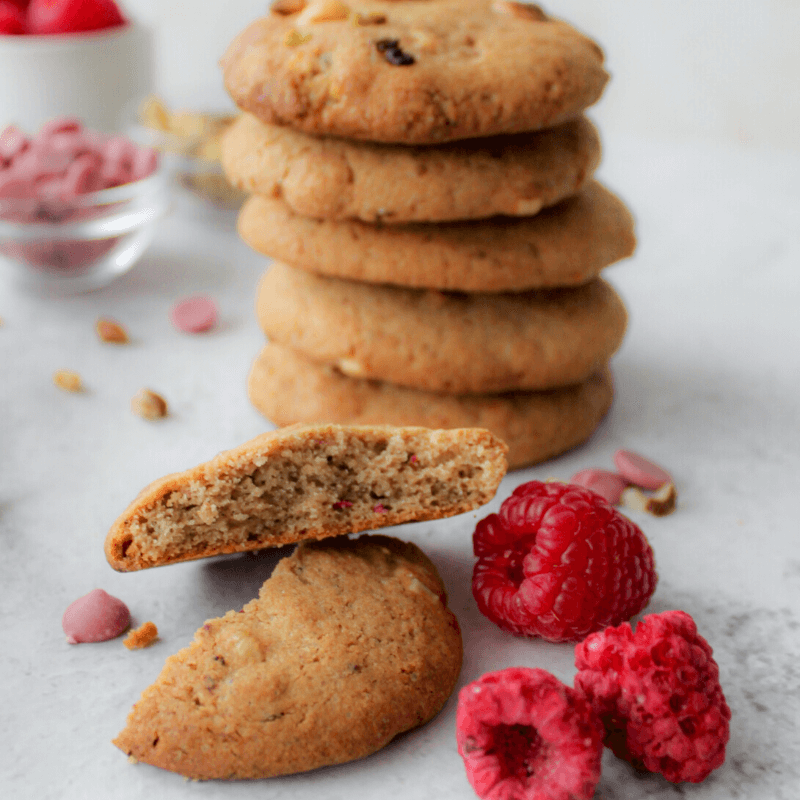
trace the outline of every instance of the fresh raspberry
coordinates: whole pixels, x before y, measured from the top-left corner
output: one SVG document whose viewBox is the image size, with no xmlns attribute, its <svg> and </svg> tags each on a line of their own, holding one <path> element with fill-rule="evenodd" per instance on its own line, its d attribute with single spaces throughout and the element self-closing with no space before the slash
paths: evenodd
<svg viewBox="0 0 800 800">
<path fill-rule="evenodd" d="M 458 750 L 464 761 L 467 777 L 478 796 L 487 800 L 589 800 L 594 794 L 600 775 L 602 748 L 602 728 L 599 721 L 581 695 L 544 670 L 517 667 L 486 674 L 460 691 L 456 719 L 456 733 Z"/>
<path fill-rule="evenodd" d="M 27 11 L 27 23 L 29 32 L 33 34 L 51 34 L 74 33 L 108 28 L 125 24 L 125 20 L 114 0 L 30 0 Z"/>
<path fill-rule="evenodd" d="M 597 494 L 582 487 L 563 483 L 531 481 L 518 487 L 496 513 L 478 522 L 473 538 L 474 552 L 478 559 L 473 572 L 473 594 L 482 613 L 503 629 L 519 635 L 543 638 L 552 642 L 579 641 L 590 633 L 629 619 L 645 607 L 655 588 L 657 579 L 652 550 L 642 531 Z"/>
<path fill-rule="evenodd" d="M 605 743 L 617 756 L 631 762 L 637 768 L 659 773 L 672 782 L 700 782 L 724 762 L 731 713 L 718 681 L 719 671 L 708 642 L 698 634 L 694 620 L 682 610 L 644 616 L 633 633 L 629 623 L 591 635 L 576 648 L 576 689 L 583 693 L 601 719 L 606 730 Z"/>
<path fill-rule="evenodd" d="M 0 35 L 20 35 L 25 33 L 25 17 L 23 11 L 18 8 L 17 4 L 11 0 L 0 0 Z"/>
</svg>

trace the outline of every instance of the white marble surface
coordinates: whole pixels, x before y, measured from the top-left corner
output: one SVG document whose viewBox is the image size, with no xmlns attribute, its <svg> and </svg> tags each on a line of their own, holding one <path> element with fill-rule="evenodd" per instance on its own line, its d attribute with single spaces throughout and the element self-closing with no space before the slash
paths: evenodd
<svg viewBox="0 0 800 800">
<path fill-rule="evenodd" d="M 156 677 L 166 657 L 187 644 L 200 623 L 252 598 L 278 556 L 231 557 L 123 575 L 109 569 L 101 545 L 109 524 L 144 485 L 162 474 L 194 465 L 257 434 L 268 426 L 248 404 L 244 387 L 246 372 L 262 341 L 252 310 L 255 285 L 265 263 L 236 239 L 231 218 L 184 199 L 165 223 L 151 251 L 129 275 L 102 291 L 70 299 L 35 298 L 0 284 L 0 609 L 2 613 L 0 795 L 10 798 L 282 798 L 334 800 L 353 796 L 458 800 L 473 798 L 454 745 L 454 697 L 435 720 L 364 761 L 288 778 L 248 783 L 193 783 L 144 765 L 132 766 L 111 743 L 140 692 Z M 800 468 L 800 154 L 690 144 L 670 146 L 617 138 L 607 142 L 603 176 L 629 203 L 639 219 L 638 255 L 606 273 L 630 306 L 629 336 L 615 360 L 618 395 L 612 411 L 590 443 L 543 466 L 510 474 L 486 514 L 518 484 L 533 477 L 567 478 L 580 467 L 610 466 L 613 451 L 622 445 L 645 453 L 673 470 L 680 493 L 677 513 L 661 519 L 632 514 L 653 543 L 661 579 L 649 611 L 684 608 L 714 648 L 734 720 L 726 764 L 700 785 L 675 787 L 654 776 L 642 778 L 607 753 L 597 797 L 606 800 L 668 799 L 680 793 L 701 800 L 791 800 L 800 796 L 800 670 L 800 541 L 797 508 Z M 477 514 L 401 527 L 395 533 L 422 545 L 439 567 L 465 634 L 466 655 L 461 682 L 508 665 L 542 666 L 571 682 L 573 647 L 526 641 L 502 633 L 478 613 L 470 593 L 471 535 Z M 129 604 L 136 621 L 155 620 L 162 639 L 144 651 L 128 652 L 119 641 L 70 647 L 60 630 L 61 613 L 73 599 L 100 586 Z M 173 300 L 202 290 L 217 297 L 222 321 L 216 332 L 194 337 L 173 331 L 166 315 Z M 168 419 L 152 424 L 130 414 L 129 399 L 144 385 L 165 395 L 173 411 Z M 124 348 L 100 344 L 92 329 L 98 315 L 111 315 L 128 326 L 134 341 Z M 51 375 L 59 367 L 80 371 L 89 389 L 82 395 L 65 394 L 52 386 Z"/>
</svg>

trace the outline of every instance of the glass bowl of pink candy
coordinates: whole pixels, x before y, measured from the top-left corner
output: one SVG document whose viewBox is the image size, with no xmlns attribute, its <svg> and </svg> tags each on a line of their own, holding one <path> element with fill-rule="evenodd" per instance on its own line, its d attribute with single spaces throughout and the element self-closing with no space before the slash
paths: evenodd
<svg viewBox="0 0 800 800">
<path fill-rule="evenodd" d="M 46 122 L 34 137 L 11 125 L 0 132 L 0 275 L 25 288 L 67 294 L 84 292 L 102 287 L 131 269 L 152 242 L 159 221 L 169 210 L 168 177 L 155 151 L 140 147 L 121 135 L 107 135 L 85 128 L 77 119 L 59 118 Z"/>
</svg>

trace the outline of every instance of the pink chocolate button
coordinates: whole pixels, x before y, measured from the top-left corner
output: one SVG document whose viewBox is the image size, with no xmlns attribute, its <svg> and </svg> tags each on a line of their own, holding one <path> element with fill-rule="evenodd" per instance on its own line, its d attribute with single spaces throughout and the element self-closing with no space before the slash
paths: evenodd
<svg viewBox="0 0 800 800">
<path fill-rule="evenodd" d="M 55 134 L 80 132 L 83 127 L 81 122 L 77 117 L 63 116 L 59 116 L 46 121 L 39 130 L 36 137 L 38 141 L 45 140 Z"/>
<path fill-rule="evenodd" d="M 108 594 L 103 589 L 97 589 L 78 599 L 68 606 L 62 618 L 62 627 L 69 644 L 106 641 L 118 636 L 130 625 L 130 613 L 126 605 L 120 600 Z"/>
<path fill-rule="evenodd" d="M 170 318 L 173 324 L 177 329 L 187 333 L 198 333 L 210 330 L 217 324 L 217 309 L 213 300 L 206 296 L 194 296 L 178 302 L 170 311 Z"/>
<path fill-rule="evenodd" d="M 618 505 L 623 491 L 627 485 L 626 480 L 620 475 L 610 471 L 599 469 L 583 469 L 571 477 L 570 483 L 579 485 L 589 489 L 600 495 L 611 505 Z"/>
<path fill-rule="evenodd" d="M 671 475 L 661 467 L 640 455 L 633 452 L 621 449 L 614 454 L 614 462 L 620 474 L 629 482 L 635 485 L 646 489 L 655 490 L 672 481 Z"/>
<path fill-rule="evenodd" d="M 10 161 L 30 146 L 30 140 L 20 129 L 13 125 L 9 125 L 0 132 L 0 161 L 4 160 Z"/>
</svg>

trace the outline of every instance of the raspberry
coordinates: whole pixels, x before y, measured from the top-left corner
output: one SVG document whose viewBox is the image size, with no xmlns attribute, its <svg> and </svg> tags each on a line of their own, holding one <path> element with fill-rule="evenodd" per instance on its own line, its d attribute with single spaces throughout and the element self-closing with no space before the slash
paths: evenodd
<svg viewBox="0 0 800 800">
<path fill-rule="evenodd" d="M 540 637 L 553 642 L 578 641 L 590 633 L 629 619 L 645 607 L 655 588 L 657 579 L 652 550 L 641 530 L 598 495 L 586 488 L 562 483 L 532 481 L 518 487 L 502 504 L 499 513 L 490 515 L 478 523 L 473 538 L 474 552 L 478 559 L 473 572 L 473 594 L 481 612 L 503 629 L 522 636 Z"/>
<path fill-rule="evenodd" d="M 20 35 L 25 33 L 25 19 L 23 11 L 19 9 L 16 3 L 11 0 L 0 0 L 0 35 Z"/>
<path fill-rule="evenodd" d="M 633 633 L 629 623 L 591 635 L 576 648 L 576 689 L 583 693 L 601 719 L 606 730 L 605 743 L 616 755 L 630 762 L 637 768 L 659 773 L 672 782 L 700 782 L 724 762 L 731 713 L 718 681 L 719 671 L 708 642 L 698 634 L 694 620 L 682 610 L 644 616 Z"/>
<path fill-rule="evenodd" d="M 51 34 L 72 33 L 103 29 L 125 24 L 125 20 L 114 0 L 30 0 L 27 12 L 28 31 L 33 34 Z"/>
<path fill-rule="evenodd" d="M 600 775 L 602 749 L 602 730 L 599 721 L 581 695 L 542 669 L 509 668 L 484 675 L 460 690 L 456 721 L 458 752 L 463 757 L 468 780 L 478 795 L 486 800 L 589 800 L 594 794 Z"/>
</svg>

